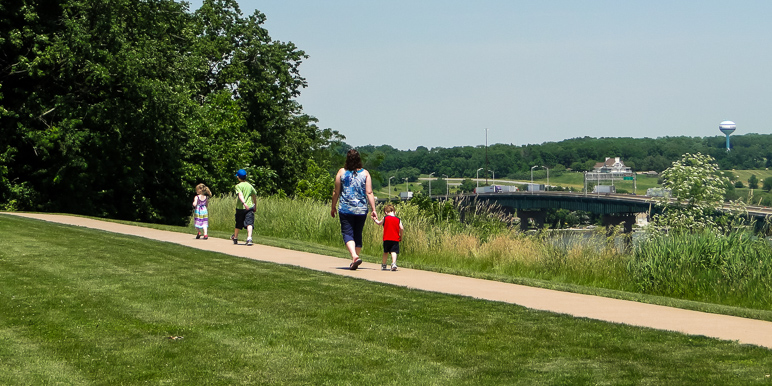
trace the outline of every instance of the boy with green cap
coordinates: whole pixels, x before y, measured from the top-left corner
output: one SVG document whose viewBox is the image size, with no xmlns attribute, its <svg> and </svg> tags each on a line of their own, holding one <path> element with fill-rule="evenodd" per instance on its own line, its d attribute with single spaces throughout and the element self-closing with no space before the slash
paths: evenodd
<svg viewBox="0 0 772 386">
<path fill-rule="evenodd" d="M 235 217 L 235 226 L 234 233 L 231 237 L 234 244 L 238 244 L 238 236 L 240 229 L 246 228 L 248 233 L 246 243 L 247 247 L 252 245 L 252 233 L 253 231 L 256 200 L 256 191 L 252 185 L 246 181 L 247 173 L 245 169 L 239 169 L 236 174 L 239 182 L 235 187 L 235 191 L 237 195 L 237 205 Z"/>
</svg>

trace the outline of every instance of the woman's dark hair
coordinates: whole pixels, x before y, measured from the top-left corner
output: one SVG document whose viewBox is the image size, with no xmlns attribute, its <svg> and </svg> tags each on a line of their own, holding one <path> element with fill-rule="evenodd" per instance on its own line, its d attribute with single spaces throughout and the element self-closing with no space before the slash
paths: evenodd
<svg viewBox="0 0 772 386">
<path fill-rule="evenodd" d="M 347 153 L 345 164 L 345 170 L 354 171 L 362 168 L 363 166 L 360 155 L 356 149 L 350 149 Z"/>
</svg>

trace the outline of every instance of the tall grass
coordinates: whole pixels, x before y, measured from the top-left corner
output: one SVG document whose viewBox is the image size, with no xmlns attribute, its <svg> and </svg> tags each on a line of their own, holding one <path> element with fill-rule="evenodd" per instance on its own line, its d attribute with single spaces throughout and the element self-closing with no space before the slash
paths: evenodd
<svg viewBox="0 0 772 386">
<path fill-rule="evenodd" d="M 428 215 L 414 203 L 396 203 L 396 211 L 405 226 L 400 258 L 404 266 L 456 272 L 473 275 L 490 275 L 503 278 L 528 278 L 634 292 L 767 310 L 772 308 L 772 251 L 766 241 L 740 230 L 726 235 L 708 231 L 697 233 L 675 233 L 643 237 L 629 248 L 618 241 L 618 235 L 607 236 L 604 228 L 591 232 L 546 232 L 527 234 L 507 225 L 511 219 L 497 211 L 466 202 L 453 203 L 465 213 L 464 222 L 442 220 L 441 215 Z M 343 246 L 338 219 L 330 217 L 330 203 L 274 197 L 259 197 L 255 227 L 256 240 L 261 235 L 285 239 L 306 241 L 339 248 L 341 257 L 348 255 Z M 211 199 L 209 208 L 210 228 L 232 232 L 236 202 L 234 196 L 222 196 Z M 368 220 L 363 232 L 364 260 L 380 262 L 382 229 Z"/>
<path fill-rule="evenodd" d="M 652 234 L 635 247 L 634 256 L 629 265 L 629 273 L 641 292 L 721 304 L 737 304 L 751 308 L 770 309 L 772 302 L 772 251 L 767 241 L 740 229 L 724 234 L 708 229 L 700 231 L 663 234 Z"/>
<path fill-rule="evenodd" d="M 456 221 L 442 221 L 441 214 L 436 218 L 429 217 L 415 205 L 401 202 L 395 204 L 397 213 L 406 228 L 401 246 L 400 261 L 410 266 L 518 277 L 528 277 L 547 280 L 560 280 L 578 284 L 591 285 L 614 289 L 626 288 L 623 272 L 629 257 L 624 248 L 609 242 L 604 234 L 598 233 L 583 235 L 562 235 L 560 243 L 548 242 L 549 236 L 525 234 L 507 226 L 512 217 L 475 203 L 463 202 L 454 203 L 466 213 L 466 224 Z M 341 248 L 341 257 L 345 256 L 338 218 L 331 218 L 329 203 L 274 197 L 258 197 L 255 235 L 307 241 Z M 211 198 L 209 209 L 210 228 L 225 231 L 233 230 L 236 199 L 231 195 Z M 382 252 L 382 229 L 368 219 L 363 232 L 363 254 L 378 258 Z M 381 208 L 378 215 L 383 216 Z"/>
</svg>

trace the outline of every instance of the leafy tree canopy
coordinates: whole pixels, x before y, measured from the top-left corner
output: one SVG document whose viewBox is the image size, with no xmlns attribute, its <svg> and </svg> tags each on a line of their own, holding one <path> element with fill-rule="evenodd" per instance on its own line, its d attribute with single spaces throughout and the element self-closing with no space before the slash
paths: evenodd
<svg viewBox="0 0 772 386">
<path fill-rule="evenodd" d="M 191 14 L 186 4 L 168 0 L 70 0 L 54 2 L 8 0 L 0 5 L 0 196 L 10 209 L 59 211 L 146 221 L 178 223 L 186 222 L 193 185 L 204 181 L 217 194 L 232 190 L 234 170 L 245 167 L 260 193 L 284 191 L 292 195 L 310 160 L 333 141 L 344 139 L 336 131 L 319 129 L 314 118 L 303 113 L 295 99 L 307 82 L 298 73 L 305 54 L 291 43 L 273 40 L 262 26 L 266 16 L 259 12 L 245 17 L 234 0 L 205 0 L 201 8 Z"/>
<path fill-rule="evenodd" d="M 422 186 L 423 190 L 428 197 L 431 189 L 432 196 L 443 195 L 447 193 L 447 189 L 448 185 L 447 180 L 441 177 L 432 179 L 431 184 L 430 184 L 429 180 L 423 181 Z"/>
<path fill-rule="evenodd" d="M 748 187 L 751 189 L 758 189 L 759 180 L 757 176 L 754 174 L 752 174 L 749 178 L 748 183 Z"/>
<path fill-rule="evenodd" d="M 551 176 L 556 176 L 565 171 L 591 171 L 596 163 L 605 161 L 606 157 L 620 157 L 626 165 L 637 171 L 652 171 L 661 172 L 686 153 L 698 153 L 710 155 L 722 169 L 762 169 L 772 162 L 772 154 L 768 150 L 772 145 L 772 135 L 747 134 L 732 136 L 733 150 L 726 152 L 724 136 L 702 137 L 622 138 L 573 138 L 558 142 L 551 142 L 535 145 L 494 144 L 488 147 L 487 169 L 494 170 L 497 178 L 530 179 L 530 167 L 543 165 L 549 168 Z M 447 148 L 432 148 L 420 147 L 415 150 L 400 150 L 388 145 L 359 147 L 360 152 L 369 153 L 378 151 L 384 155 L 380 170 L 392 171 L 408 167 L 416 168 L 423 174 L 447 175 L 451 177 L 475 178 L 477 169 L 486 167 L 486 150 L 484 146 L 470 146 Z M 545 170 L 537 167 L 533 174 L 544 178 Z M 480 177 L 485 178 L 485 170 L 480 170 Z"/>
<path fill-rule="evenodd" d="M 763 185 L 762 189 L 767 192 L 768 192 L 772 191 L 772 177 L 768 177 L 763 180 Z"/>
</svg>

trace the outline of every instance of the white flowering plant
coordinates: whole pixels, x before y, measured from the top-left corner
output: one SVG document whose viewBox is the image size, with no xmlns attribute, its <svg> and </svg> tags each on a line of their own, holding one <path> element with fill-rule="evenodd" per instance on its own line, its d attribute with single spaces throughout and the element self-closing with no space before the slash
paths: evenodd
<svg viewBox="0 0 772 386">
<path fill-rule="evenodd" d="M 670 197 L 663 197 L 658 199 L 663 207 L 662 213 L 654 216 L 654 224 L 659 228 L 663 228 L 673 231 L 683 231 L 710 228 L 716 228 L 715 214 L 722 208 L 727 186 L 730 182 L 728 178 L 722 176 L 713 157 L 699 153 L 693 154 L 688 153 L 683 155 L 681 159 L 672 163 L 672 165 L 661 174 L 663 187 L 670 190 Z"/>
</svg>

